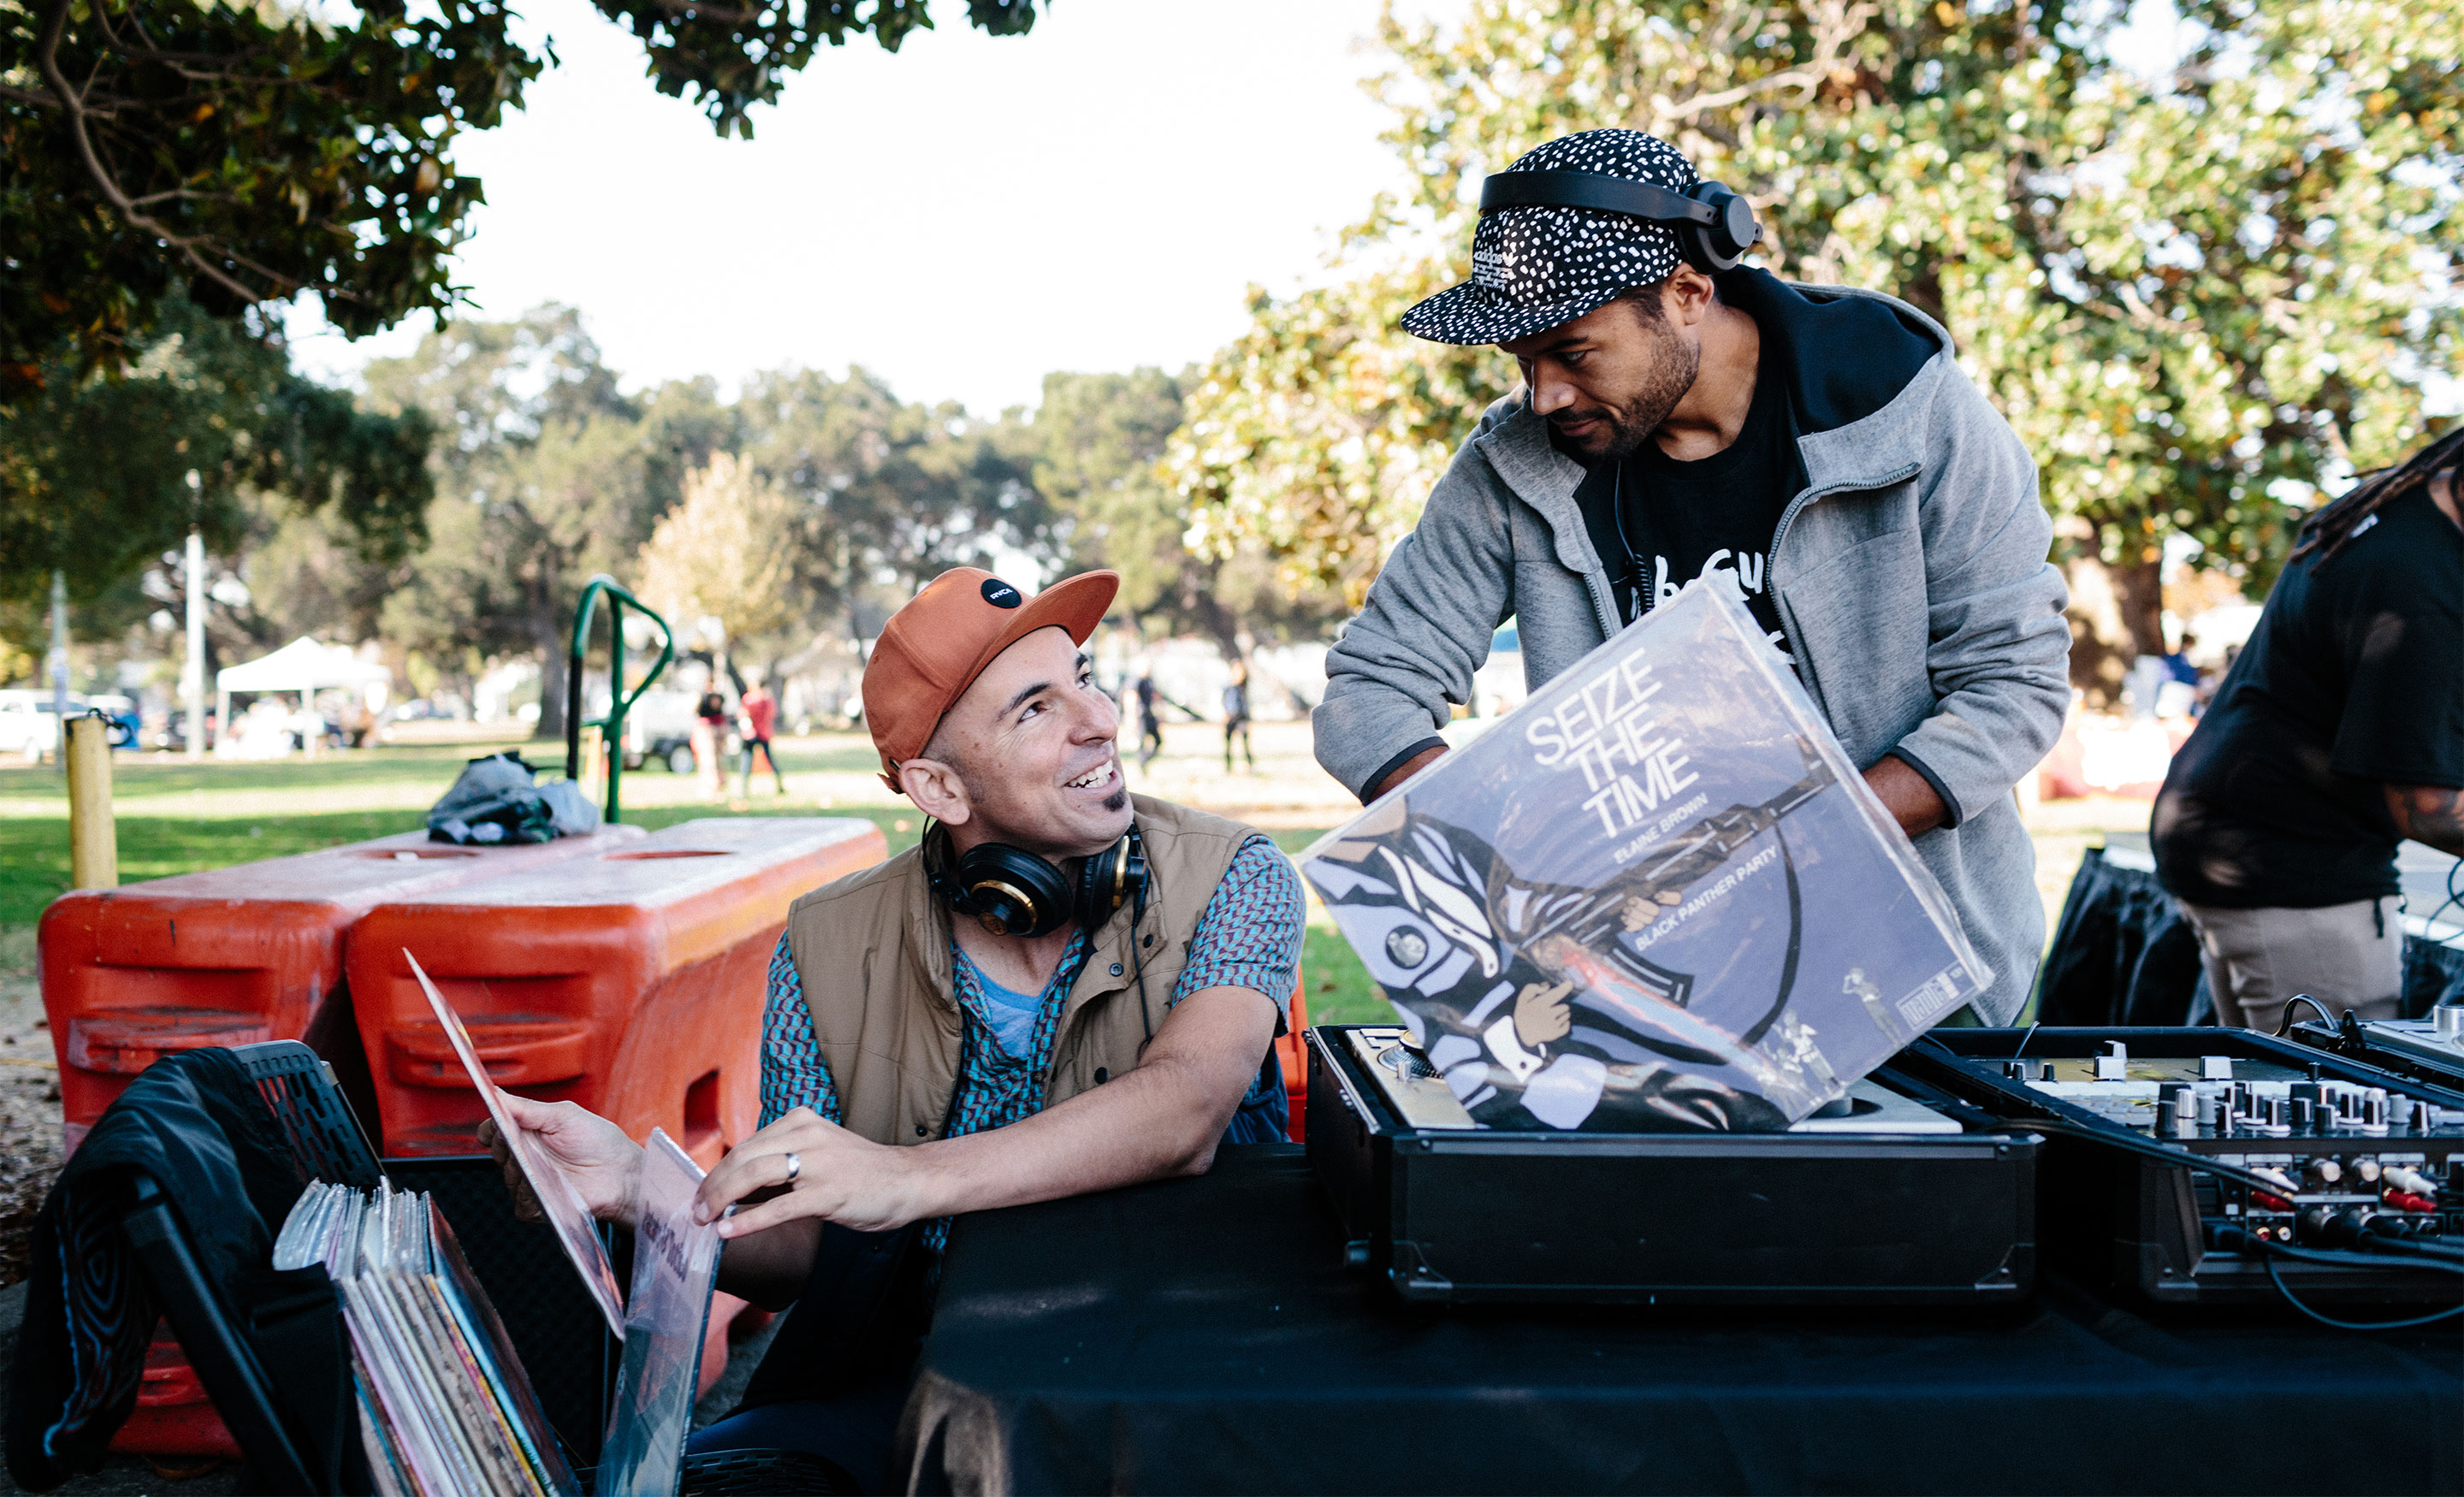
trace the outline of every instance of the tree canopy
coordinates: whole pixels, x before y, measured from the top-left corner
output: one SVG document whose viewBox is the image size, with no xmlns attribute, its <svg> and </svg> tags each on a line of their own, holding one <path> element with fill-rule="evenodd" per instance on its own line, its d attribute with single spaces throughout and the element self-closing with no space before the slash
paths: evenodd
<svg viewBox="0 0 2464 1497">
<path fill-rule="evenodd" d="M 581 589 L 595 573 L 627 571 L 657 522 L 682 496 L 684 478 L 734 441 L 734 424 L 706 383 L 671 385 L 638 398 L 626 396 L 572 310 L 549 306 L 509 322 L 460 321 L 427 336 L 409 357 L 372 363 L 366 376 L 372 404 L 421 415 L 441 433 L 429 461 L 437 494 L 426 514 L 429 541 L 382 605 L 382 631 L 388 642 L 444 663 L 471 656 L 527 655 L 540 661 L 544 674 L 541 732 L 561 733 L 566 643 Z"/>
<path fill-rule="evenodd" d="M 794 586 L 793 542 L 803 525 L 794 501 L 774 484 L 740 464 L 732 453 L 720 452 L 684 480 L 682 502 L 661 518 L 640 553 L 635 592 L 657 608 L 681 634 L 689 636 L 700 618 L 718 618 L 732 648 L 777 637 L 810 619 Z"/>
<path fill-rule="evenodd" d="M 58 372 L 118 366 L 175 293 L 218 318 L 313 291 L 335 327 L 356 337 L 457 301 L 450 262 L 482 196 L 481 184 L 453 165 L 458 136 L 496 125 L 546 62 L 512 38 L 513 8 L 499 0 L 365 0 L 335 21 L 284 0 L 0 0 L 0 268 L 10 291 L 0 301 L 0 404 L 15 400 Z M 888 50 L 932 21 L 922 0 L 594 1 L 645 42 L 652 85 L 698 104 L 721 134 L 751 135 L 750 108 L 774 99 L 818 48 L 869 33 Z M 1036 0 L 968 0 L 969 21 L 993 34 L 1022 34 L 1035 23 Z"/>
<path fill-rule="evenodd" d="M 113 380 L 81 380 L 66 369 L 14 407 L 0 411 L 0 602 L 33 603 L 44 595 L 55 568 L 66 573 L 72 598 L 83 605 L 129 582 L 162 552 L 179 547 L 193 526 L 218 550 L 234 546 L 260 516 L 324 512 L 336 522 L 335 538 L 362 562 L 381 569 L 397 562 L 418 543 L 431 489 L 425 462 L 430 429 L 424 415 L 362 412 L 348 393 L 317 385 L 292 372 L 284 353 L 174 296 L 152 327 L 133 342 L 127 374 Z"/>
<path fill-rule="evenodd" d="M 1342 617 L 1342 598 L 1307 581 L 1289 587 L 1263 545 L 1247 538 L 1216 548 L 1188 545 L 1188 516 L 1159 466 L 1184 416 L 1182 381 L 1152 367 L 1122 374 L 1053 373 L 1044 380 L 1043 398 L 1028 428 L 1034 487 L 1056 512 L 1048 541 L 1052 562 L 1065 574 L 1110 566 L 1124 579 L 1116 606 L 1152 632 L 1203 634 L 1228 657 L 1255 645 L 1331 629 Z"/>
<path fill-rule="evenodd" d="M 1170 465 L 1205 544 L 1261 538 L 1287 568 L 1360 593 L 1484 405 L 1515 382 L 1504 355 L 1419 343 L 1393 328 L 1411 300 L 1465 276 L 1478 179 L 1553 136 L 1611 124 L 1658 133 L 1753 200 L 1768 228 L 1759 261 L 1784 276 L 1892 291 L 1947 323 L 1973 373 L 2035 452 L 2065 556 L 2113 567 L 2139 649 L 2155 648 L 2158 560 L 2167 536 L 2191 537 L 2214 564 L 2263 589 L 2319 491 L 2419 444 L 2425 378 L 2458 366 L 2464 307 L 2446 291 L 2464 246 L 2458 167 L 2464 149 L 2464 3 L 2192 0 L 2178 8 L 2194 40 L 2172 66 L 2146 76 L 2116 63 L 2109 42 L 2122 8 L 1918 0 L 1476 0 L 1458 28 L 1382 22 L 1397 66 L 1375 84 L 1410 183 L 1351 232 L 1337 281 L 1289 298 L 1256 296 L 1252 328 L 1203 371 Z"/>
<path fill-rule="evenodd" d="M 1054 511 L 1032 482 L 1020 423 L 973 419 L 955 404 L 906 403 L 861 367 L 841 378 L 800 368 L 755 376 L 730 403 L 705 379 L 627 394 L 570 309 L 546 306 L 509 322 L 459 321 L 427 337 L 412 355 L 369 365 L 368 404 L 421 418 L 439 434 L 428 462 L 436 494 L 424 515 L 429 542 L 383 587 L 380 634 L 452 678 L 489 658 L 536 658 L 543 670 L 541 732 L 561 733 L 566 643 L 580 590 L 596 572 L 616 574 L 685 633 L 703 615 L 723 620 L 737 662 L 758 671 L 826 633 L 853 640 L 878 629 L 885 608 L 949 565 L 987 562 L 1003 548 L 1046 555 Z M 258 565 L 318 556 L 315 535 L 288 534 L 259 556 Z"/>
</svg>

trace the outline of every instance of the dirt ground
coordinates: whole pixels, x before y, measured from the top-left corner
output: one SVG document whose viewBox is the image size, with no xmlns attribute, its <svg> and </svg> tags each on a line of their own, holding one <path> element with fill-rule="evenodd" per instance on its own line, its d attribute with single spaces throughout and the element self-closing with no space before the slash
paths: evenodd
<svg viewBox="0 0 2464 1497">
<path fill-rule="evenodd" d="M 0 1288 L 23 1280 L 33 1220 L 59 1166 L 61 1135 L 56 1067 L 39 998 L 33 929 L 15 928 L 0 932 Z"/>
</svg>

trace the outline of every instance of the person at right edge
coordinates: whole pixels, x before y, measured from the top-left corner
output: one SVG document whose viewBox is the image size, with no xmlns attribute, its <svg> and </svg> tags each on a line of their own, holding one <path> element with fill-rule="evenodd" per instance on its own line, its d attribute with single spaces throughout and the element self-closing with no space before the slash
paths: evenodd
<svg viewBox="0 0 2464 1497">
<path fill-rule="evenodd" d="M 2192 735 L 2175 757 L 2151 816 L 2151 840 L 2160 881 L 2183 907 L 2198 936 L 2217 1022 L 2277 1032 L 2295 994 L 2368 1018 L 2396 1018 L 2402 979 L 2396 849 L 2406 837 L 2464 857 L 2464 512 L 2456 470 L 2464 458 L 2462 423 L 2404 463 L 2369 475 L 2307 520 L 2253 633 Z"/>
<path fill-rule="evenodd" d="M 1759 232 L 1749 209 L 1657 137 L 1605 128 L 1547 142 L 1489 179 L 1473 242 L 1473 278 L 1406 311 L 1402 329 L 1441 343 L 1495 344 L 1517 361 L 1523 385 L 1485 411 L 1328 659 L 1329 686 L 1312 718 L 1318 761 L 1365 803 L 1390 791 L 1446 751 L 1437 730 L 1466 701 L 1496 627 L 1517 618 L 1528 687 L 1534 690 L 1702 574 L 1730 571 L 1748 605 L 1950 899 L 1992 982 L 1970 1005 L 1989 1024 L 2010 1023 L 2029 995 L 2045 937 L 2031 845 L 2011 790 L 2057 738 L 2068 707 L 2066 588 L 2047 560 L 2052 533 L 2028 451 L 1959 367 L 1948 333 L 1912 306 L 1875 292 L 1788 283 L 1739 262 Z M 1565 196 L 1633 204 L 1646 212 L 1565 204 Z"/>
</svg>

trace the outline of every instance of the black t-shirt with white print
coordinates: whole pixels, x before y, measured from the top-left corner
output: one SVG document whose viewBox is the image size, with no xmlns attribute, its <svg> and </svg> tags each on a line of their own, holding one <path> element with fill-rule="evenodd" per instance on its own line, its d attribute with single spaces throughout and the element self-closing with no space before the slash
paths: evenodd
<svg viewBox="0 0 2464 1497">
<path fill-rule="evenodd" d="M 1683 584 L 1716 567 L 1734 572 L 1750 612 L 1785 655 L 1790 651 L 1770 585 L 1769 551 L 1787 502 L 1807 485 L 1779 379 L 1768 367 L 1759 370 L 1751 407 L 1735 442 L 1715 454 L 1693 462 L 1671 459 L 1650 439 L 1621 463 L 1598 465 L 1579 488 L 1575 496 L 1595 547 L 1609 573 L 1620 619 L 1629 623 L 1675 596 Z"/>
</svg>

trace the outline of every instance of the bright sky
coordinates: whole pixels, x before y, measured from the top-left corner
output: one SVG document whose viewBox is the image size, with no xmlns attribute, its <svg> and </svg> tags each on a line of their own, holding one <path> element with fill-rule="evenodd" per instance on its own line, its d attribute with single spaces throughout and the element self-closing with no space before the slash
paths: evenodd
<svg viewBox="0 0 2464 1497">
<path fill-rule="evenodd" d="M 574 305 L 629 386 L 708 372 L 731 389 L 745 374 L 787 364 L 871 367 L 906 399 L 958 398 L 979 413 L 1036 402 L 1045 372 L 1180 365 L 1205 357 L 1243 328 L 1245 286 L 1287 291 L 1317 271 L 1336 233 L 1400 174 L 1378 136 L 1386 118 L 1356 84 L 1381 64 L 1360 41 L 1375 30 L 1376 0 L 1057 0 L 1028 37 L 984 37 L 947 0 L 934 7 L 941 30 L 911 36 L 895 56 L 867 39 L 822 55 L 788 82 L 782 103 L 756 111 L 754 141 L 719 141 L 695 108 L 651 89 L 638 43 L 581 0 L 534 0 L 529 41 L 551 34 L 561 62 L 529 89 L 528 107 L 499 129 L 464 138 L 455 157 L 488 190 L 457 269 L 485 317 L 509 317 L 549 299 Z M 349 379 L 372 357 L 408 350 L 426 319 L 355 344 L 325 332 L 312 310 L 293 319 L 298 363 L 326 379 Z M 1406 12 L 1445 14 L 1459 6 L 1433 0 Z"/>
</svg>

